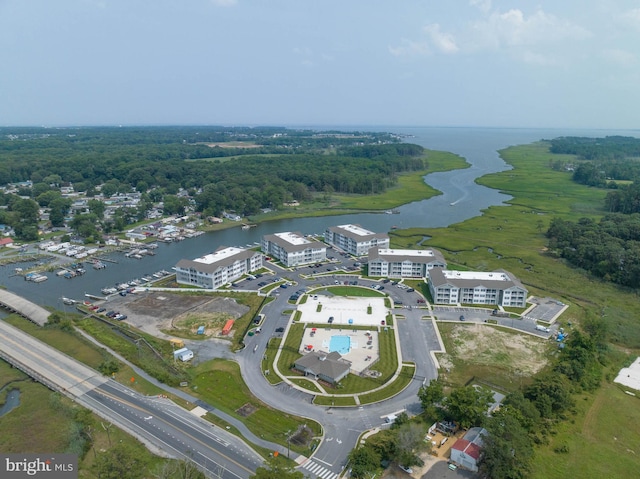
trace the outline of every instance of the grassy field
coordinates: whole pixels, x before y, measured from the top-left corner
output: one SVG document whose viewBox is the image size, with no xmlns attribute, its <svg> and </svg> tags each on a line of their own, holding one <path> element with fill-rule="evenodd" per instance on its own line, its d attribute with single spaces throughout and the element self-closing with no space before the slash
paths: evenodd
<svg viewBox="0 0 640 479">
<path fill-rule="evenodd" d="M 640 399 L 626 394 L 618 387 L 612 384 L 606 384 L 593 395 L 583 396 L 577 399 L 577 413 L 575 419 L 562 423 L 555 434 L 549 437 L 549 446 L 537 448 L 532 479 L 540 479 L 578 477 L 584 479 L 619 478 L 637 477 L 640 460 L 640 436 L 637 429 L 640 424 Z"/>
<path fill-rule="evenodd" d="M 305 424 L 313 430 L 316 436 L 321 433 L 321 425 L 309 419 L 299 418 L 283 413 L 269 407 L 254 397 L 242 378 L 239 367 L 236 362 L 221 360 L 215 360 L 200 365 L 193 369 L 191 387 L 194 393 L 217 408 L 241 420 L 257 435 L 269 440 L 286 446 L 286 431 L 295 431 L 300 426 Z M 299 448 L 297 452 L 304 454 L 310 454 L 308 450 Z"/>
</svg>

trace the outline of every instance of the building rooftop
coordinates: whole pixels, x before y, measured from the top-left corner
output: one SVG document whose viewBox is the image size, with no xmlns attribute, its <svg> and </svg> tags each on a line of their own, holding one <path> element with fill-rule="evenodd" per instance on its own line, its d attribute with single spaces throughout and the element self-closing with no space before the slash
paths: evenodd
<svg viewBox="0 0 640 479">
<path fill-rule="evenodd" d="M 278 237 L 284 241 L 293 245 L 308 244 L 312 242 L 306 238 L 299 233 L 291 232 L 282 232 L 280 233 L 275 233 L 274 236 Z"/>
<path fill-rule="evenodd" d="M 340 228 L 355 235 L 362 236 L 366 236 L 374 234 L 375 233 L 371 231 L 361 227 L 360 225 L 348 224 L 344 225 L 340 225 L 336 228 Z"/>
<path fill-rule="evenodd" d="M 511 281 L 511 278 L 504 272 L 487 272 L 465 271 L 461 271 L 443 270 L 442 272 L 445 278 L 450 279 L 472 280 L 476 280 L 484 281 L 482 280 L 497 281 Z"/>
<path fill-rule="evenodd" d="M 235 247 L 228 247 L 227 248 L 219 249 L 213 253 L 191 260 L 198 263 L 211 264 L 216 263 L 233 256 L 237 254 L 246 250 Z"/>
</svg>

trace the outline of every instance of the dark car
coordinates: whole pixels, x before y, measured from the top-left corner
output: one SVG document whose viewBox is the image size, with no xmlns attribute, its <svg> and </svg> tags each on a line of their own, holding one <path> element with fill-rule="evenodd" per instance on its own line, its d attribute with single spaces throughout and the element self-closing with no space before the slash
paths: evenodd
<svg viewBox="0 0 640 479">
<path fill-rule="evenodd" d="M 102 313 L 107 310 L 105 309 L 107 308 L 102 307 L 96 310 L 97 313 Z"/>
<path fill-rule="evenodd" d="M 279 327 L 275 329 L 276 334 L 277 333 L 280 333 L 284 332 L 284 328 L 283 327 Z"/>
<path fill-rule="evenodd" d="M 465 321 L 465 319 L 464 315 L 460 315 L 459 320 L 461 321 Z"/>
<path fill-rule="evenodd" d="M 408 287 L 407 292 L 413 292 L 416 290 L 413 288 L 409 288 Z"/>
<path fill-rule="evenodd" d="M 110 317 L 116 314 L 115 311 L 111 310 L 107 312 L 104 314 L 108 317 Z"/>
<path fill-rule="evenodd" d="M 329 316 L 328 322 L 329 324 L 333 323 L 334 319 L 334 318 L 332 315 L 330 318 Z"/>
</svg>

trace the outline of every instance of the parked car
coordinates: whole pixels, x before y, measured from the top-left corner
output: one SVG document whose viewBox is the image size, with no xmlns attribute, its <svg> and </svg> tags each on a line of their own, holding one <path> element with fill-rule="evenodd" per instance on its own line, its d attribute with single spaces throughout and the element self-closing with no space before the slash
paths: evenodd
<svg viewBox="0 0 640 479">
<path fill-rule="evenodd" d="M 459 320 L 461 321 L 465 321 L 465 319 L 464 315 L 460 315 Z"/>
<path fill-rule="evenodd" d="M 334 319 L 334 318 L 332 315 L 330 318 L 329 316 L 328 322 L 329 324 L 333 323 Z"/>
<path fill-rule="evenodd" d="M 276 334 L 277 333 L 280 333 L 284 332 L 284 328 L 283 327 L 279 327 L 275 329 Z"/>
<path fill-rule="evenodd" d="M 102 307 L 101 307 L 95 311 L 98 313 L 102 313 L 107 310 L 105 309 L 107 308 Z"/>
</svg>

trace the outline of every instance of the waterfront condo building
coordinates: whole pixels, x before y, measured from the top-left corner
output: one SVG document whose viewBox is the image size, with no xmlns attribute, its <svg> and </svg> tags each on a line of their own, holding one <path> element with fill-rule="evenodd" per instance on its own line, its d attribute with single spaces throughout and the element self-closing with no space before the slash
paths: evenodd
<svg viewBox="0 0 640 479">
<path fill-rule="evenodd" d="M 503 270 L 491 272 L 456 271 L 439 268 L 432 268 L 428 273 L 430 291 L 435 304 L 482 304 L 518 307 L 522 308 L 526 306 L 526 302 L 528 291 L 515 276 Z"/>
<path fill-rule="evenodd" d="M 245 274 L 261 269 L 263 255 L 256 251 L 231 247 L 221 247 L 215 252 L 193 260 L 184 259 L 178 262 L 175 267 L 176 275 L 176 281 L 180 284 L 209 289 L 216 289 L 237 279 Z"/>
<path fill-rule="evenodd" d="M 263 236 L 261 249 L 264 253 L 273 257 L 282 262 L 285 266 L 289 267 L 320 262 L 326 260 L 326 245 L 318 241 L 311 240 L 296 232 L 283 232 Z"/>
<path fill-rule="evenodd" d="M 369 250 L 368 257 L 368 276 L 391 278 L 426 278 L 427 272 L 433 268 L 446 268 L 446 263 L 443 256 L 439 251 L 431 250 L 421 250 L 391 249 L 378 247 L 374 247 Z"/>
<path fill-rule="evenodd" d="M 326 242 L 352 255 L 357 256 L 367 255 L 370 249 L 377 246 L 383 248 L 389 248 L 389 236 L 385 233 L 375 233 L 365 229 L 358 225 L 349 224 L 337 226 L 328 227 L 324 234 Z"/>
</svg>

